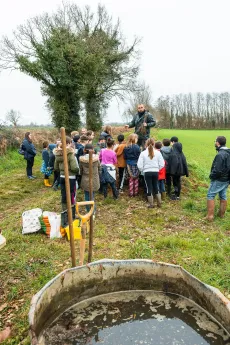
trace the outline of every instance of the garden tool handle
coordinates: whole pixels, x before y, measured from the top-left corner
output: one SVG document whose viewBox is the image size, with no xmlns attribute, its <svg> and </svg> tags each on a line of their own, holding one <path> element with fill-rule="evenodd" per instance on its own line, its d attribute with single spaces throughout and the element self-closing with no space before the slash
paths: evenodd
<svg viewBox="0 0 230 345">
<path fill-rule="evenodd" d="M 87 222 L 92 215 L 94 210 L 94 201 L 86 201 L 84 202 L 77 202 L 76 205 L 76 210 L 77 214 L 81 219 L 83 223 Z M 90 211 L 86 214 L 82 215 L 83 214 L 80 214 L 79 210 L 79 206 L 86 206 L 88 205 L 92 206 L 91 207 Z"/>
<path fill-rule="evenodd" d="M 80 242 L 80 253 L 79 264 L 81 267 L 84 263 L 85 245 L 86 247 L 86 239 L 82 239 Z"/>
<path fill-rule="evenodd" d="M 80 253 L 79 264 L 81 267 L 84 263 L 85 248 L 86 244 L 86 230 L 87 226 L 86 222 L 84 223 L 83 223 L 81 227 L 81 231 L 82 239 L 80 241 Z"/>
</svg>

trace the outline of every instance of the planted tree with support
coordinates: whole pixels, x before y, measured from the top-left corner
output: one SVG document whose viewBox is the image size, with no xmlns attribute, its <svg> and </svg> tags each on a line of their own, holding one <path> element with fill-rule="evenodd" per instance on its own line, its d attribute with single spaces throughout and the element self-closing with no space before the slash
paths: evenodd
<svg viewBox="0 0 230 345">
<path fill-rule="evenodd" d="M 101 126 L 103 115 L 112 97 L 124 98 L 126 93 L 135 90 L 135 79 L 138 73 L 138 67 L 136 63 L 138 39 L 134 39 L 133 43 L 127 45 L 121 31 L 119 21 L 115 25 L 103 6 L 99 5 L 96 13 L 92 12 L 88 6 L 82 9 L 75 4 L 64 3 L 53 15 L 46 13 L 28 20 L 25 24 L 18 26 L 14 32 L 12 38 L 3 37 L 0 50 L 0 68 L 16 69 L 40 81 L 43 95 L 47 97 L 47 106 L 50 111 L 53 123 L 58 127 L 64 126 L 68 132 L 79 127 L 81 106 L 85 109 L 87 126 L 94 131 Z"/>
</svg>

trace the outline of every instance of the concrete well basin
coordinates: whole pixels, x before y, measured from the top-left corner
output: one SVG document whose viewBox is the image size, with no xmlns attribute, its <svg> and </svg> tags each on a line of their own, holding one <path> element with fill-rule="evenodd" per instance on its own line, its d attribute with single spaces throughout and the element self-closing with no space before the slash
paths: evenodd
<svg viewBox="0 0 230 345">
<path fill-rule="evenodd" d="M 31 344 L 36 345 L 47 345 L 43 337 L 43 333 L 52 322 L 68 308 L 77 303 L 93 297 L 114 292 L 134 290 L 151 290 L 180 295 L 193 301 L 205 310 L 217 320 L 226 331 L 230 333 L 230 302 L 218 289 L 203 283 L 180 266 L 148 260 L 114 260 L 104 259 L 87 265 L 65 270 L 50 281 L 32 298 L 29 314 L 29 320 L 31 339 Z"/>
</svg>

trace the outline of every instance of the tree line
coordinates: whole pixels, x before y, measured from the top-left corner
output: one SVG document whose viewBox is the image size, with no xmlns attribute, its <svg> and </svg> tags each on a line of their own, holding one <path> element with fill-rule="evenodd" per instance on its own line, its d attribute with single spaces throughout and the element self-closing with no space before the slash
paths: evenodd
<svg viewBox="0 0 230 345">
<path fill-rule="evenodd" d="M 223 129 L 230 128 L 230 93 L 226 92 L 220 93 L 203 93 L 199 92 L 197 93 L 181 94 L 170 96 L 162 96 L 157 99 L 154 105 L 154 111 L 158 120 L 159 127 L 169 128 L 188 129 L 216 129 L 214 128 Z"/>
<path fill-rule="evenodd" d="M 95 131 L 100 129 L 110 101 L 115 97 L 123 101 L 129 97 L 129 106 L 122 115 L 126 122 L 136 113 L 136 107 L 138 103 L 143 103 L 149 111 L 154 113 L 158 121 L 159 126 L 166 128 L 179 128 L 184 129 L 195 128 L 199 129 L 230 128 L 230 96 L 229 92 L 217 93 L 210 93 L 182 94 L 171 96 L 161 96 L 153 103 L 150 87 L 143 82 L 138 82 L 137 78 L 139 71 L 138 58 L 140 54 L 138 48 L 139 39 L 135 38 L 128 45 L 122 32 L 119 20 L 115 21 L 107 12 L 105 6 L 99 5 L 95 13 L 87 6 L 81 9 L 77 4 L 64 2 L 53 14 L 46 13 L 32 18 L 15 29 L 10 37 L 6 36 L 2 37 L 0 48 L 0 70 L 7 69 L 16 69 L 30 76 L 40 82 L 42 95 L 46 96 L 46 105 L 50 113 L 53 124 L 58 128 L 64 126 L 68 132 L 80 127 L 82 117 L 87 127 Z M 20 118 L 19 112 L 10 111 L 7 120 L 16 126 Z"/>
</svg>

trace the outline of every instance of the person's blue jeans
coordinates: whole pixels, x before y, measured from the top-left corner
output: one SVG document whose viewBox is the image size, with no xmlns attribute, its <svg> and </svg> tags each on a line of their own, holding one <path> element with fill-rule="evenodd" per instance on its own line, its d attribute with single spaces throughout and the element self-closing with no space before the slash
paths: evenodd
<svg viewBox="0 0 230 345">
<path fill-rule="evenodd" d="M 32 176 L 32 168 L 34 164 L 34 157 L 33 157 L 27 160 L 27 167 L 26 169 L 28 178 L 30 176 Z"/>
<path fill-rule="evenodd" d="M 113 196 L 116 200 L 118 197 L 118 191 L 116 187 L 116 183 L 115 181 L 113 182 L 109 182 L 110 187 L 111 186 L 113 194 Z M 108 183 L 106 182 L 107 183 L 103 183 L 103 190 L 104 198 L 108 197 L 107 196 L 108 190 L 107 192 Z"/>
<path fill-rule="evenodd" d="M 90 195 L 89 191 L 84 191 L 85 201 L 90 201 Z M 87 213 L 88 212 L 89 212 L 91 208 L 91 206 L 90 205 L 86 206 Z M 94 204 L 94 210 L 93 214 L 95 214 L 96 210 L 96 204 Z M 94 199 L 94 191 L 93 193 L 93 201 Z"/>
<path fill-rule="evenodd" d="M 207 199 L 209 200 L 213 200 L 218 193 L 219 195 L 220 200 L 227 200 L 227 191 L 229 184 L 229 182 L 223 182 L 216 180 L 212 180 L 210 184 L 209 189 L 207 195 Z"/>
<path fill-rule="evenodd" d="M 158 185 L 159 193 L 161 193 L 165 192 L 165 185 L 164 181 L 166 180 L 158 180 Z"/>
</svg>

